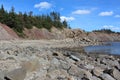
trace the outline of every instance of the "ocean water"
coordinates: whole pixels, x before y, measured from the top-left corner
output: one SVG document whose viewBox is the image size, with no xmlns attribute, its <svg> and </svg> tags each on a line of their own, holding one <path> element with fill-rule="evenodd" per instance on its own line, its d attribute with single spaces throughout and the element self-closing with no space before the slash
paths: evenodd
<svg viewBox="0 0 120 80">
<path fill-rule="evenodd" d="M 107 42 L 103 45 L 99 45 L 91 46 L 84 47 L 85 52 L 90 53 L 102 53 L 105 54 L 103 53 L 108 54 L 115 54 L 120 55 L 120 42 Z"/>
</svg>

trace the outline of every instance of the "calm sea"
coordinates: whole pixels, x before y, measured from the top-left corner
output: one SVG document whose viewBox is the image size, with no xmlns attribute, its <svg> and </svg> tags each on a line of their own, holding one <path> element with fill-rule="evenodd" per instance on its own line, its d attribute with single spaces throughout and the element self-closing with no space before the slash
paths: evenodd
<svg viewBox="0 0 120 80">
<path fill-rule="evenodd" d="M 103 45 L 89 46 L 88 46 L 84 48 L 87 53 L 101 53 L 114 54 L 120 55 L 120 42 L 108 42 Z"/>
</svg>

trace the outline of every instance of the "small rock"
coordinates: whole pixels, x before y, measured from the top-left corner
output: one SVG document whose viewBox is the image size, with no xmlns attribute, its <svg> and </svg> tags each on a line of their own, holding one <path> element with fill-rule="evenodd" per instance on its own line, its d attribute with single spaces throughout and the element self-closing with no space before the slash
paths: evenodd
<svg viewBox="0 0 120 80">
<path fill-rule="evenodd" d="M 113 77 L 108 74 L 105 73 L 101 75 L 101 78 L 104 80 L 115 80 Z"/>
<path fill-rule="evenodd" d="M 70 69 L 68 71 L 69 74 L 73 76 L 80 77 L 80 78 L 84 77 L 85 73 L 84 69 L 79 68 L 75 65 L 72 65 Z"/>
<path fill-rule="evenodd" d="M 76 61 L 80 61 L 81 60 L 77 57 L 73 55 L 70 55 L 70 58 Z"/>
<path fill-rule="evenodd" d="M 99 75 L 103 74 L 104 69 L 102 69 L 99 67 L 95 67 L 93 70 L 93 74 L 97 76 L 101 76 Z"/>
<path fill-rule="evenodd" d="M 55 58 L 53 58 L 51 62 L 52 65 L 56 65 L 58 67 L 60 64 L 59 60 Z"/>
<path fill-rule="evenodd" d="M 97 64 L 100 68 L 105 69 L 110 69 L 110 66 L 102 64 L 97 63 L 99 64 Z"/>
<path fill-rule="evenodd" d="M 89 71 L 85 71 L 86 78 L 89 78 L 87 79 L 92 80 L 92 75 Z"/>
<path fill-rule="evenodd" d="M 110 59 L 109 64 L 111 64 L 113 66 L 120 66 L 118 61 L 116 60 L 113 61 L 111 60 Z"/>
<path fill-rule="evenodd" d="M 120 80 L 120 73 L 116 68 L 115 70 L 114 68 L 113 73 L 114 78 L 117 78 L 115 79 Z"/>
<path fill-rule="evenodd" d="M 101 80 L 101 79 L 96 77 L 95 75 L 94 77 L 93 75 L 92 80 Z"/>
<path fill-rule="evenodd" d="M 74 76 L 70 76 L 69 78 L 68 76 L 68 80 L 76 80 L 72 77 Z"/>
<path fill-rule="evenodd" d="M 62 69 L 67 70 L 70 68 L 71 64 L 68 63 L 64 61 L 60 60 L 60 64 L 62 68 Z"/>
<path fill-rule="evenodd" d="M 59 67 L 60 63 L 58 59 L 54 58 L 53 58 L 51 62 L 51 65 L 53 65 L 57 67 Z"/>
<path fill-rule="evenodd" d="M 89 70 L 93 70 L 94 68 L 94 66 L 90 64 L 88 64 L 85 66 L 84 67 Z"/>
<path fill-rule="evenodd" d="M 47 70 L 50 66 L 50 62 L 49 61 L 42 58 L 40 58 L 39 61 L 40 62 L 39 65 L 40 68 L 43 69 Z"/>
<path fill-rule="evenodd" d="M 54 70 L 59 69 L 60 65 L 60 61 L 58 59 L 54 58 L 53 58 L 50 63 L 50 69 L 49 67 L 48 72 L 50 72 Z"/>
<path fill-rule="evenodd" d="M 68 73 L 64 70 L 56 70 L 49 72 L 47 75 L 49 78 L 53 80 L 54 79 L 64 79 L 68 77 Z"/>
</svg>

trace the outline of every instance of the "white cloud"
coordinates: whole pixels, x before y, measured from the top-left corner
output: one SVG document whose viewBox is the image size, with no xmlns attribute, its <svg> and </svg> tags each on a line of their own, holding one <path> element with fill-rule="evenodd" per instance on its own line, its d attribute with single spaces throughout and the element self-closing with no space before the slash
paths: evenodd
<svg viewBox="0 0 120 80">
<path fill-rule="evenodd" d="M 116 18 L 120 18 L 120 15 L 115 15 Z"/>
<path fill-rule="evenodd" d="M 40 9 L 38 10 L 44 9 L 48 9 L 52 7 L 52 4 L 47 2 L 41 2 L 39 3 L 34 5 L 34 7 Z"/>
<path fill-rule="evenodd" d="M 90 14 L 92 12 L 89 10 L 75 10 L 77 11 L 73 11 L 72 14 Z"/>
<path fill-rule="evenodd" d="M 76 19 L 74 17 L 70 17 L 62 16 L 60 17 L 61 21 L 67 20 L 65 21 L 72 21 Z"/>
<path fill-rule="evenodd" d="M 107 29 L 116 30 L 120 30 L 120 27 L 109 25 L 104 25 L 103 28 Z"/>
<path fill-rule="evenodd" d="M 113 11 L 105 11 L 107 12 L 103 12 L 99 13 L 99 16 L 112 16 L 114 14 Z"/>
</svg>

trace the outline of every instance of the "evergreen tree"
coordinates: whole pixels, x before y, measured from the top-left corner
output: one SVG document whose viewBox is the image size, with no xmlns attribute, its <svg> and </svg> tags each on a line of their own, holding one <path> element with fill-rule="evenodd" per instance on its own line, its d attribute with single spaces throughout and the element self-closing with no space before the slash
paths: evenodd
<svg viewBox="0 0 120 80">
<path fill-rule="evenodd" d="M 9 21 L 5 23 L 9 26 L 9 27 L 14 29 L 16 32 L 21 33 L 22 33 L 23 29 L 22 23 L 20 22 L 22 22 L 16 13 L 15 14 L 14 7 L 12 7 L 10 13 L 9 11 L 8 20 L 6 21 Z"/>
<path fill-rule="evenodd" d="M 63 27 L 66 28 L 68 27 L 67 21 L 65 19 L 63 22 Z"/>
<path fill-rule="evenodd" d="M 18 13 L 18 15 L 15 11 L 15 9 L 13 6 L 10 11 L 10 12 L 5 11 L 4 7 L 5 6 L 1 5 L 0 12 L 0 22 L 5 24 L 7 25 L 18 33 L 18 35 L 23 35 L 23 32 L 24 28 L 30 29 L 34 26 L 38 28 L 45 28 L 49 30 L 53 27 L 52 26 L 56 27 L 57 28 L 63 28 L 63 27 L 67 28 L 68 26 L 67 22 L 65 21 L 61 22 L 60 19 L 60 14 L 57 12 L 51 12 L 50 14 L 44 15 L 45 14 L 39 15 L 33 15 L 33 12 L 31 11 L 28 13 L 25 12 L 24 14 L 21 12 Z"/>
<path fill-rule="evenodd" d="M 25 12 L 23 16 L 24 22 L 24 27 L 28 28 L 29 29 L 33 28 L 32 27 L 32 23 L 31 25 L 30 19 L 26 12 Z"/>
<path fill-rule="evenodd" d="M 4 9 L 4 7 L 5 6 L 1 5 L 0 12 L 0 21 L 1 23 L 5 23 L 5 19 L 7 18 L 7 13 Z"/>
<path fill-rule="evenodd" d="M 53 25 L 58 28 L 62 28 L 62 23 L 60 21 L 60 14 L 56 12 L 51 12 L 50 15 L 53 22 Z"/>
</svg>

